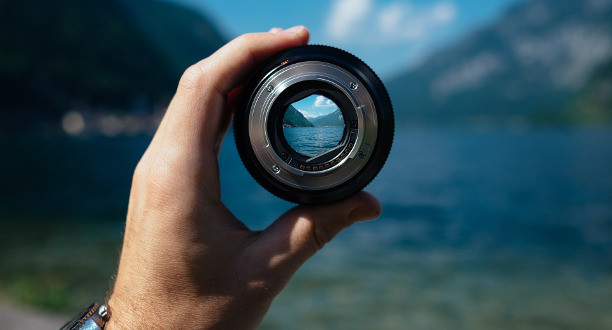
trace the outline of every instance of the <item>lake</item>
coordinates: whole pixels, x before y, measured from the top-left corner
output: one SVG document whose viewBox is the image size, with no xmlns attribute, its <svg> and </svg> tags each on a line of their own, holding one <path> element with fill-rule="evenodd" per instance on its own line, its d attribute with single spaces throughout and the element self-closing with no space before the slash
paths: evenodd
<svg viewBox="0 0 612 330">
<path fill-rule="evenodd" d="M 380 219 L 348 228 L 301 269 L 273 304 L 260 329 L 440 329 L 608 329 L 612 328 L 612 142 L 612 129 L 544 129 L 521 133 L 440 128 L 436 129 L 407 129 L 398 131 L 389 160 L 377 178 L 366 189 L 380 198 L 384 209 Z M 132 170 L 151 137 L 116 138 L 3 140 L 2 183 L 0 203 L 0 293 L 15 301 L 52 310 L 75 313 L 80 305 L 102 296 L 116 265 Z M 243 168 L 229 133 L 220 156 L 222 198 L 236 216 L 253 229 L 262 229 L 293 204 L 279 200 L 258 186 Z"/>
<path fill-rule="evenodd" d="M 338 145 L 342 137 L 344 130 L 344 126 L 330 126 L 328 127 L 287 127 L 283 128 L 283 133 L 290 146 L 297 152 L 305 156 L 314 157 L 335 147 Z"/>
</svg>

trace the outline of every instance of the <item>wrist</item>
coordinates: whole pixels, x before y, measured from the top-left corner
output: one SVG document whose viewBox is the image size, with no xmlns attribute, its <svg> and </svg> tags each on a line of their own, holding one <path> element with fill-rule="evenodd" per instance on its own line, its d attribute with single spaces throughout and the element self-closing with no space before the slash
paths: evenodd
<svg viewBox="0 0 612 330">
<path fill-rule="evenodd" d="M 108 299 L 107 307 L 111 316 L 106 325 L 105 330 L 124 329 L 170 328 L 175 328 L 178 323 L 183 328 L 200 328 L 203 321 L 195 318 L 192 312 L 193 308 L 188 307 L 186 302 L 175 300 L 171 302 L 165 300 L 161 297 L 153 293 L 145 294 L 135 294 L 134 291 L 130 291 L 130 297 L 115 293 Z"/>
<path fill-rule="evenodd" d="M 145 328 L 149 327 L 153 324 L 156 324 L 155 319 L 155 315 L 151 315 L 143 316 L 144 312 L 139 306 L 145 303 L 141 300 L 130 303 L 120 298 L 118 295 L 114 294 L 108 299 L 107 306 L 110 316 L 110 317 L 106 325 L 105 330 L 112 329 L 128 329 Z"/>
</svg>

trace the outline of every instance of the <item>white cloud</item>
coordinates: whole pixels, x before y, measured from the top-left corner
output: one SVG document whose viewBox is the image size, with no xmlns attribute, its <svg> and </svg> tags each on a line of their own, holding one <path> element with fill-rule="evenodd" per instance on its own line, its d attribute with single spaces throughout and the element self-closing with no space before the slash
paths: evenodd
<svg viewBox="0 0 612 330">
<path fill-rule="evenodd" d="M 433 4 L 416 6 L 404 1 L 394 1 L 385 4 L 379 3 L 374 0 L 336 0 L 327 21 L 327 32 L 329 36 L 338 41 L 359 42 L 371 44 L 390 44 L 420 40 L 430 35 L 438 29 L 452 22 L 457 17 L 457 5 L 453 2 L 444 0 Z"/>
<path fill-rule="evenodd" d="M 430 12 L 431 16 L 431 20 L 434 24 L 438 24 L 445 23 L 452 21 L 456 17 L 457 11 L 455 4 L 451 2 L 442 2 L 436 4 Z"/>
<path fill-rule="evenodd" d="M 315 98 L 315 100 L 313 106 L 317 108 L 322 107 L 326 108 L 333 107 L 337 107 L 337 105 L 331 100 L 321 95 L 320 95 Z"/>
<path fill-rule="evenodd" d="M 454 20 L 457 14 L 455 3 L 444 1 L 446 2 L 439 2 L 429 7 L 413 9 L 410 5 L 397 2 L 393 2 L 383 7 L 378 14 L 378 23 L 381 35 L 383 33 L 387 40 L 403 41 L 408 40 L 418 40 L 424 38 L 436 29 L 449 23 Z"/>
<path fill-rule="evenodd" d="M 303 110 L 297 110 L 306 118 L 314 118 L 318 117 L 322 115 L 322 113 L 313 113 Z"/>
<path fill-rule="evenodd" d="M 372 0 L 337 0 L 333 3 L 332 9 L 327 21 L 327 31 L 333 39 L 343 39 L 351 35 L 351 30 L 365 18 L 366 18 L 371 9 L 372 4 Z"/>
<path fill-rule="evenodd" d="M 406 14 L 406 13 L 410 8 L 406 5 L 401 4 L 397 2 L 394 2 L 384 7 L 379 11 L 378 15 L 379 23 L 379 27 L 383 33 L 391 33 L 395 31 L 399 28 L 403 18 Z"/>
</svg>

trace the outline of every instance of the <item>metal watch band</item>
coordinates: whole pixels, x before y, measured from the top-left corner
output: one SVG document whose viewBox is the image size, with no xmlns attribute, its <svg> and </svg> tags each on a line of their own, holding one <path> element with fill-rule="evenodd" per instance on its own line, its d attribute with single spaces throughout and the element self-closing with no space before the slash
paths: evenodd
<svg viewBox="0 0 612 330">
<path fill-rule="evenodd" d="M 79 317 L 77 317 L 76 321 L 72 321 L 63 326 L 61 330 L 103 330 L 109 317 L 108 311 L 105 305 L 98 305 L 97 303 L 93 303 L 82 312 Z"/>
</svg>

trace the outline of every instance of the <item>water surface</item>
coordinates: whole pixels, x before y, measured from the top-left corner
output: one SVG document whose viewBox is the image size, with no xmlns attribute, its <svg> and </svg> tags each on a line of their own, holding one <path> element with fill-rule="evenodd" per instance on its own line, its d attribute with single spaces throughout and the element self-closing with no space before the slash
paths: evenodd
<svg viewBox="0 0 612 330">
<path fill-rule="evenodd" d="M 283 133 L 290 146 L 297 152 L 306 156 L 313 157 L 325 152 L 337 146 L 341 140 L 344 129 L 344 126 L 330 126 L 328 127 L 289 127 L 283 128 Z"/>
<path fill-rule="evenodd" d="M 612 329 L 612 146 L 612 129 L 542 130 L 518 134 L 501 131 L 482 132 L 454 129 L 406 130 L 397 133 L 391 155 L 382 172 L 367 189 L 379 197 L 384 208 L 380 220 L 358 224 L 345 231 L 303 267 L 276 300 L 262 324 L 261 329 L 423 329 L 454 328 L 477 329 Z M 132 170 L 149 141 L 149 137 L 103 139 L 3 140 L 2 183 L 0 203 L 0 292 L 23 302 L 51 309 L 72 311 L 102 294 L 116 265 Z M 223 146 L 220 161 L 223 200 L 237 217 L 254 229 L 264 228 L 292 205 L 276 198 L 258 186 L 243 168 L 231 137 Z"/>
</svg>

